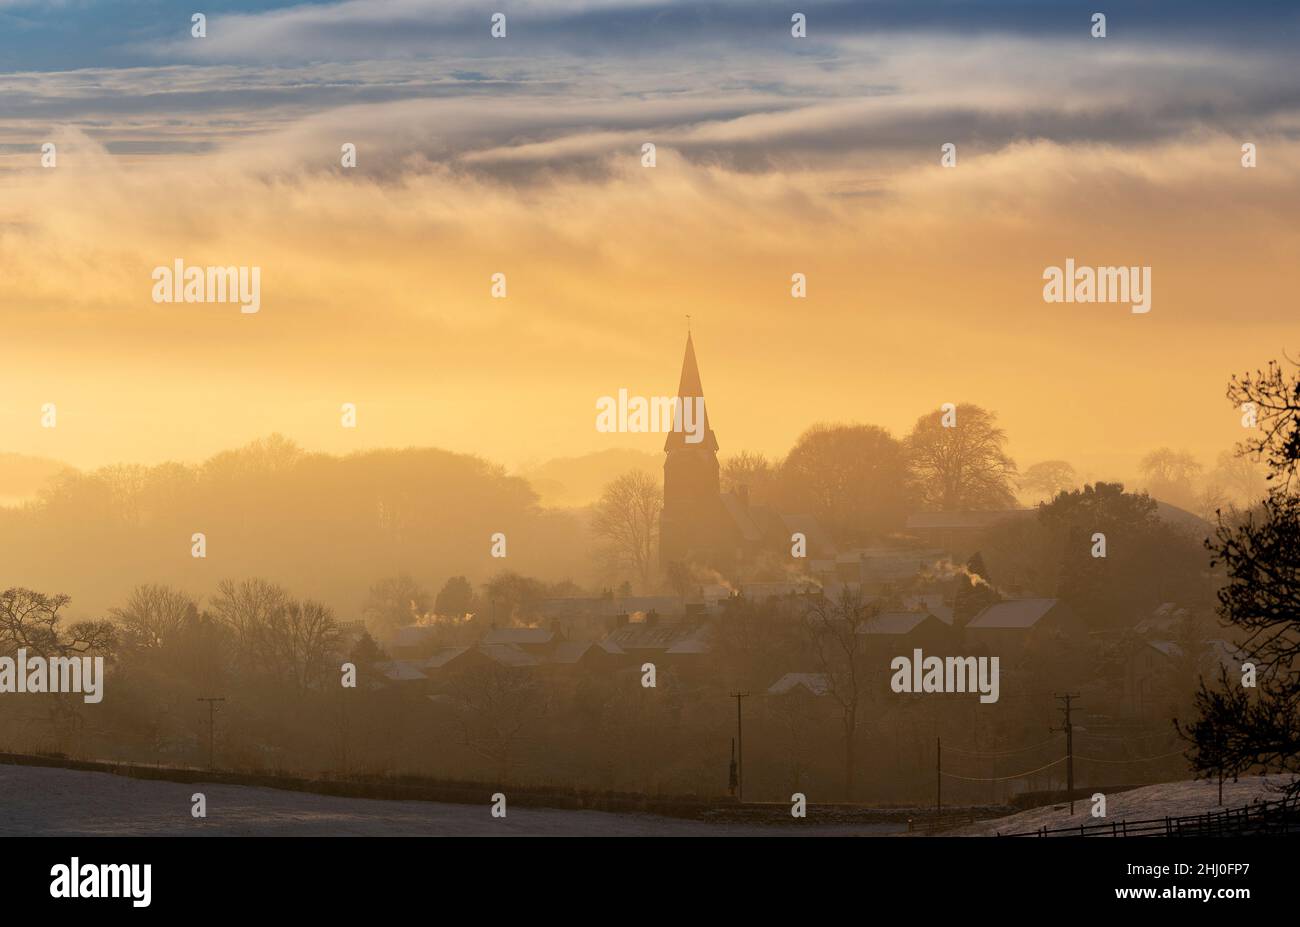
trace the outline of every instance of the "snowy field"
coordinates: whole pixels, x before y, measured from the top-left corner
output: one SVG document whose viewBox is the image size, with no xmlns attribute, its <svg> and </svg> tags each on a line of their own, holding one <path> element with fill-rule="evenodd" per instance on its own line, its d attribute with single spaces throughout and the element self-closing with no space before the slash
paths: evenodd
<svg viewBox="0 0 1300 927">
<path fill-rule="evenodd" d="M 348 798 L 256 787 L 132 779 L 107 773 L 0 764 L 0 836 L 204 835 L 209 836 L 885 836 L 905 830 L 906 824 L 822 824 L 782 822 L 768 825 L 695 821 L 645 814 L 511 807 L 505 820 L 491 818 L 487 797 L 481 805 Z M 1177 816 L 1218 810 L 1216 783 L 1178 781 L 1107 796 L 1107 822 Z M 991 836 L 997 833 L 1102 823 L 1089 815 L 1090 801 L 1078 801 L 1072 818 L 1065 803 L 980 822 L 948 833 L 957 836 Z M 1264 777 L 1224 783 L 1224 807 L 1235 808 L 1257 800 L 1276 800 Z M 201 791 L 207 796 L 207 819 L 192 819 L 190 795 Z M 773 815 L 783 815 L 783 806 L 773 806 Z"/>
<path fill-rule="evenodd" d="M 802 825 L 768 826 L 716 824 L 651 815 L 509 807 L 506 819 L 492 819 L 486 795 L 482 805 L 346 798 L 255 787 L 133 779 L 106 773 L 39 767 L 0 765 L 0 836 L 214 835 L 218 836 L 878 836 L 896 830 L 900 825 Z M 191 794 L 202 791 L 207 798 L 207 819 L 191 818 Z"/>
<path fill-rule="evenodd" d="M 1048 829 L 1141 820 L 1197 814 L 1241 807 L 1256 801 L 1275 801 L 1281 797 L 1269 791 L 1268 784 L 1283 782 L 1278 778 L 1248 777 L 1237 782 L 1225 781 L 1223 787 L 1223 806 L 1218 805 L 1218 784 L 1212 781 L 1188 781 L 1154 785 L 1106 796 L 1106 818 L 1092 818 L 1090 811 L 1092 804 L 1089 800 L 1076 800 L 1074 815 L 1070 815 L 1068 802 L 1029 810 L 1006 817 L 986 820 L 948 832 L 955 836 L 992 836 L 1000 831 L 1005 833 L 1032 831 L 1044 826 Z"/>
</svg>

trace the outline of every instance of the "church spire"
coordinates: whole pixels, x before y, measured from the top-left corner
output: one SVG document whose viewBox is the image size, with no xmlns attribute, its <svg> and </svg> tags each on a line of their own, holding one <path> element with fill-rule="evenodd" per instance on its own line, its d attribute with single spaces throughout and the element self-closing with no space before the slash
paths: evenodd
<svg viewBox="0 0 1300 927">
<path fill-rule="evenodd" d="M 704 394 L 701 382 L 692 336 L 688 327 L 688 334 L 677 395 L 682 400 L 676 415 L 680 415 L 688 402 L 693 404 L 696 399 L 703 401 Z M 675 416 L 674 430 L 668 434 L 664 447 L 665 451 L 683 448 L 704 449 L 715 453 L 718 449 L 716 438 L 708 422 L 707 403 L 703 403 L 704 407 L 703 427 L 704 437 L 700 442 L 692 443 L 686 441 L 687 435 L 683 423 L 680 431 Z M 692 404 L 692 416 L 694 408 Z"/>
</svg>

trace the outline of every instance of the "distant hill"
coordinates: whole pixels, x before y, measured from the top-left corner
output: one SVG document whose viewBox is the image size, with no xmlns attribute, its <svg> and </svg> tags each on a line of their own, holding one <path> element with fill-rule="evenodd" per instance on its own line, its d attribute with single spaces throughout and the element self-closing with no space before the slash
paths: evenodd
<svg viewBox="0 0 1300 927">
<path fill-rule="evenodd" d="M 596 500 L 604 486 L 617 477 L 631 470 L 639 470 L 662 479 L 663 456 L 627 449 L 611 449 L 574 457 L 556 458 L 534 467 L 523 469 L 518 475 L 527 480 L 541 497 L 543 504 L 556 507 L 575 507 L 588 505 Z"/>
<path fill-rule="evenodd" d="M 17 505 L 34 498 L 39 491 L 56 474 L 73 468 L 56 460 L 10 452 L 0 452 L 0 505 Z"/>
</svg>

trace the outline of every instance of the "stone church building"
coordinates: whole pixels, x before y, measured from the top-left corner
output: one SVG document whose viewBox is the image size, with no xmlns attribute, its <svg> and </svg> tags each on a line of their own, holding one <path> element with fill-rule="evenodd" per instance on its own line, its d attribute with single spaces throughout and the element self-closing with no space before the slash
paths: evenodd
<svg viewBox="0 0 1300 927">
<path fill-rule="evenodd" d="M 829 538 L 813 516 L 777 512 L 769 506 L 750 504 L 747 486 L 725 493 L 721 492 L 719 446 L 705 401 L 701 441 L 688 443 L 686 430 L 675 427 L 665 440 L 664 497 L 660 523 L 660 564 L 665 569 L 671 565 L 691 563 L 710 566 L 724 573 L 744 565 L 766 551 L 791 559 L 792 534 L 800 531 L 807 539 L 807 558 L 833 557 L 835 553 Z M 678 389 L 678 415 L 687 402 L 704 396 L 694 345 L 688 332 Z"/>
</svg>

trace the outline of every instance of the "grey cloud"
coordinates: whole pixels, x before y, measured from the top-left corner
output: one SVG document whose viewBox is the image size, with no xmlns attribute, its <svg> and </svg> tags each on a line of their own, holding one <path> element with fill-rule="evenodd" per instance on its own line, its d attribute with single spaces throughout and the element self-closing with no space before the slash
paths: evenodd
<svg viewBox="0 0 1300 927">
<path fill-rule="evenodd" d="M 929 151 L 945 140 L 990 151 L 1025 138 L 1066 142 L 1156 142 L 1205 130 L 1257 135 L 1292 132 L 1300 117 L 1300 68 L 1291 54 L 1261 50 L 1247 57 L 1209 45 L 1092 46 L 1080 41 L 988 34 L 972 39 L 913 33 L 822 40 L 809 51 L 762 55 L 713 40 L 708 56 L 669 47 L 656 56 L 619 56 L 603 46 L 587 55 L 493 53 L 428 56 L 264 66 L 248 63 L 0 75 L 0 138 L 12 142 L 35 125 L 70 123 L 86 127 L 111 150 L 147 151 L 151 123 L 159 152 L 183 150 L 187 132 L 197 152 L 252 136 L 274 137 L 280 163 L 298 158 L 311 164 L 346 131 L 366 143 L 370 171 L 397 172 L 415 156 L 514 183 L 560 171 L 598 177 L 606 158 L 650 139 L 694 161 L 749 171 Z M 263 37 L 312 23 L 319 29 L 376 16 L 370 4 L 344 4 L 233 19 Z M 663 4 L 566 4 L 546 15 L 645 15 Z M 428 5 L 400 0 L 378 7 L 408 17 Z M 429 28 L 465 7 L 459 3 L 430 19 Z M 535 5 L 520 8 L 523 15 L 538 15 Z"/>
</svg>

